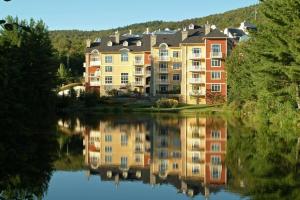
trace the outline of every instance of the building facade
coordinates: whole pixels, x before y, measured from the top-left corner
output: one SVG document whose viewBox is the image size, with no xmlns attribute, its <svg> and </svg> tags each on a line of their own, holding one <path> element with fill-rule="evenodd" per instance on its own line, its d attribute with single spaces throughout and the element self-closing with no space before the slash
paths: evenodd
<svg viewBox="0 0 300 200">
<path fill-rule="evenodd" d="M 163 31 L 155 31 L 151 33 L 147 30 L 143 35 L 133 35 L 131 32 L 122 36 L 117 32 L 113 35 L 105 38 L 99 39 L 92 43 L 88 40 L 87 44 L 85 68 L 85 81 L 86 89 L 92 91 L 98 91 L 101 96 L 106 95 L 113 89 L 120 91 L 128 89 L 138 92 L 145 95 L 157 97 L 177 97 L 182 103 L 191 104 L 212 104 L 216 102 L 225 101 L 227 96 L 226 72 L 224 62 L 232 47 L 232 41 L 224 34 L 215 27 L 207 24 L 203 26 L 198 26 L 191 24 L 190 26 L 181 30 L 174 31 L 167 29 Z"/>
</svg>

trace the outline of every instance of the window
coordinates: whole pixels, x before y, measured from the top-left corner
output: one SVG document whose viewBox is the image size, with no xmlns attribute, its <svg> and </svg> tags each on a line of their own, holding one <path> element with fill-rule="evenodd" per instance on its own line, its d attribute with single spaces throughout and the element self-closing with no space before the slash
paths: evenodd
<svg viewBox="0 0 300 200">
<path fill-rule="evenodd" d="M 112 76 L 105 76 L 105 84 L 112 84 Z"/>
<path fill-rule="evenodd" d="M 163 74 L 163 75 L 158 76 L 160 77 L 160 81 L 163 82 L 167 82 L 168 80 L 168 75 Z"/>
<path fill-rule="evenodd" d="M 220 150 L 220 144 L 212 144 L 211 146 L 211 150 L 214 152 L 219 152 Z"/>
<path fill-rule="evenodd" d="M 221 72 L 211 72 L 211 79 L 213 80 L 217 80 L 221 79 Z"/>
<path fill-rule="evenodd" d="M 214 139 L 219 139 L 220 137 L 220 131 L 218 130 L 212 130 L 211 137 Z"/>
<path fill-rule="evenodd" d="M 193 47 L 192 52 L 193 57 L 201 57 L 201 48 L 194 48 Z"/>
<path fill-rule="evenodd" d="M 128 160 L 128 158 L 126 157 L 121 157 L 121 168 L 127 168 Z"/>
<path fill-rule="evenodd" d="M 212 67 L 220 67 L 221 65 L 221 60 L 219 59 L 211 59 L 211 63 Z"/>
<path fill-rule="evenodd" d="M 173 63 L 173 70 L 177 70 L 181 69 L 181 63 Z"/>
<path fill-rule="evenodd" d="M 221 45 L 219 44 L 212 44 L 212 51 L 213 53 L 217 53 L 221 52 Z"/>
<path fill-rule="evenodd" d="M 111 153 L 112 151 L 112 147 L 110 146 L 105 146 L 105 152 L 107 153 Z"/>
<path fill-rule="evenodd" d="M 173 74 L 173 81 L 180 81 L 180 74 Z"/>
<path fill-rule="evenodd" d="M 179 85 L 173 85 L 173 92 L 177 94 L 180 94 L 181 90 L 181 86 Z"/>
<path fill-rule="evenodd" d="M 217 165 L 221 164 L 221 158 L 218 156 L 212 156 L 211 159 L 211 164 L 213 165 Z"/>
<path fill-rule="evenodd" d="M 121 62 L 128 62 L 128 52 L 122 52 L 121 55 Z"/>
<path fill-rule="evenodd" d="M 221 90 L 221 85 L 219 84 L 212 84 L 211 87 L 211 91 L 214 92 L 220 92 Z"/>
<path fill-rule="evenodd" d="M 167 72 L 168 70 L 168 64 L 164 62 L 163 62 L 159 64 L 159 68 L 160 72 Z"/>
<path fill-rule="evenodd" d="M 142 64 L 143 63 L 142 60 L 142 56 L 135 56 L 135 63 L 138 64 Z"/>
<path fill-rule="evenodd" d="M 112 66 L 105 66 L 105 72 L 112 72 Z"/>
<path fill-rule="evenodd" d="M 112 161 L 112 156 L 110 156 L 106 155 L 105 158 L 105 163 L 111 163 Z"/>
<path fill-rule="evenodd" d="M 99 61 L 100 59 L 99 54 L 97 53 L 92 53 L 91 56 L 91 61 Z"/>
<path fill-rule="evenodd" d="M 167 45 L 163 44 L 160 46 L 159 52 L 159 56 L 162 57 L 167 57 L 168 55 Z"/>
<path fill-rule="evenodd" d="M 199 61 L 194 61 L 193 60 L 192 65 L 198 68 L 201 66 L 201 62 Z"/>
<path fill-rule="evenodd" d="M 221 175 L 221 171 L 220 168 L 216 167 L 213 167 L 211 171 L 211 179 L 216 180 L 220 179 Z"/>
<path fill-rule="evenodd" d="M 140 155 L 136 155 L 135 160 L 136 163 L 140 163 L 142 160 Z"/>
<path fill-rule="evenodd" d="M 199 166 L 192 166 L 192 174 L 199 174 L 200 170 L 199 171 Z"/>
<path fill-rule="evenodd" d="M 195 154 L 195 152 L 192 156 L 192 161 L 193 163 L 197 163 L 200 159 L 199 154 Z"/>
<path fill-rule="evenodd" d="M 138 46 L 142 46 L 142 42 L 141 41 L 137 41 L 136 45 Z"/>
<path fill-rule="evenodd" d="M 175 58 L 179 58 L 179 51 L 173 51 L 173 57 Z"/>
<path fill-rule="evenodd" d="M 162 85 L 159 87 L 159 91 L 163 93 L 163 92 L 167 92 L 168 90 L 168 86 L 164 85 Z"/>
<path fill-rule="evenodd" d="M 121 73 L 121 84 L 127 84 L 128 82 L 128 73 Z"/>
<path fill-rule="evenodd" d="M 200 78 L 200 75 L 197 73 L 193 73 L 192 76 L 192 78 Z"/>
<path fill-rule="evenodd" d="M 179 165 L 178 167 L 178 163 L 173 163 L 173 169 L 178 169 Z"/>
<path fill-rule="evenodd" d="M 123 46 L 128 46 L 128 42 L 126 41 L 124 41 L 123 44 Z"/>
<path fill-rule="evenodd" d="M 105 56 L 105 63 L 112 63 L 112 59 L 113 61 L 112 57 L 113 56 Z"/>
<path fill-rule="evenodd" d="M 173 158 L 180 158 L 181 156 L 181 152 L 173 152 Z"/>
<path fill-rule="evenodd" d="M 112 142 L 112 135 L 105 135 L 105 142 Z"/>
<path fill-rule="evenodd" d="M 124 134 L 122 135 L 121 136 L 121 146 L 127 146 L 128 144 L 128 136 Z"/>
</svg>

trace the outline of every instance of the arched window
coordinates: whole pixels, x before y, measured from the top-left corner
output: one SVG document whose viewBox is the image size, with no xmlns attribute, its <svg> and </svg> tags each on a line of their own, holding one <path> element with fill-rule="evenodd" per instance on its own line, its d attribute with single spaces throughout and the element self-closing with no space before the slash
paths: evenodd
<svg viewBox="0 0 300 200">
<path fill-rule="evenodd" d="M 164 43 L 162 43 L 159 47 L 159 56 L 162 57 L 167 57 L 168 55 L 168 45 Z"/>
<path fill-rule="evenodd" d="M 120 50 L 121 54 L 121 62 L 128 62 L 128 54 L 129 50 L 127 49 L 122 49 Z"/>
<path fill-rule="evenodd" d="M 91 61 L 99 61 L 100 60 L 99 51 L 95 49 L 95 51 L 94 49 L 91 53 L 91 59 L 90 57 Z"/>
</svg>

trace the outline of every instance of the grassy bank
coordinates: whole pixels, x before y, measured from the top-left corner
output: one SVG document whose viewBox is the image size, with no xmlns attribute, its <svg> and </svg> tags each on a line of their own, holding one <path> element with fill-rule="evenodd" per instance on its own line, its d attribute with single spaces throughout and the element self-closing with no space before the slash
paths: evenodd
<svg viewBox="0 0 300 200">
<path fill-rule="evenodd" d="M 213 105 L 192 105 L 180 104 L 173 108 L 159 108 L 155 106 L 155 101 L 151 101 L 150 99 L 126 98 L 108 98 L 98 102 L 94 105 L 87 106 L 84 102 L 80 101 L 74 101 L 68 104 L 59 110 L 59 112 L 67 114 L 95 114 L 118 113 L 123 113 L 121 112 L 130 113 L 136 112 L 143 113 L 181 113 L 185 114 L 202 113 L 218 113 L 223 112 L 223 104 Z"/>
</svg>

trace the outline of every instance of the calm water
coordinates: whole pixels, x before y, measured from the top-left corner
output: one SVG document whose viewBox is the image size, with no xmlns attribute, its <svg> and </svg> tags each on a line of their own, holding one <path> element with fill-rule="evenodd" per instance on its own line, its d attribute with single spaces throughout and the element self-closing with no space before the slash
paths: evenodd
<svg viewBox="0 0 300 200">
<path fill-rule="evenodd" d="M 230 122 L 220 117 L 208 117 L 204 116 L 190 117 L 175 115 L 127 115 L 60 119 L 57 122 L 57 134 L 27 135 L 10 139 L 0 145 L 0 150 L 5 150 L 0 156 L 1 164 L 0 195 L 6 199 L 23 199 L 38 198 L 50 200 L 61 199 L 165 199 L 220 199 L 227 200 L 250 199 L 300 199 L 297 137 L 292 134 L 287 138 L 275 135 L 269 131 L 258 133 L 241 125 L 238 121 Z"/>
</svg>

